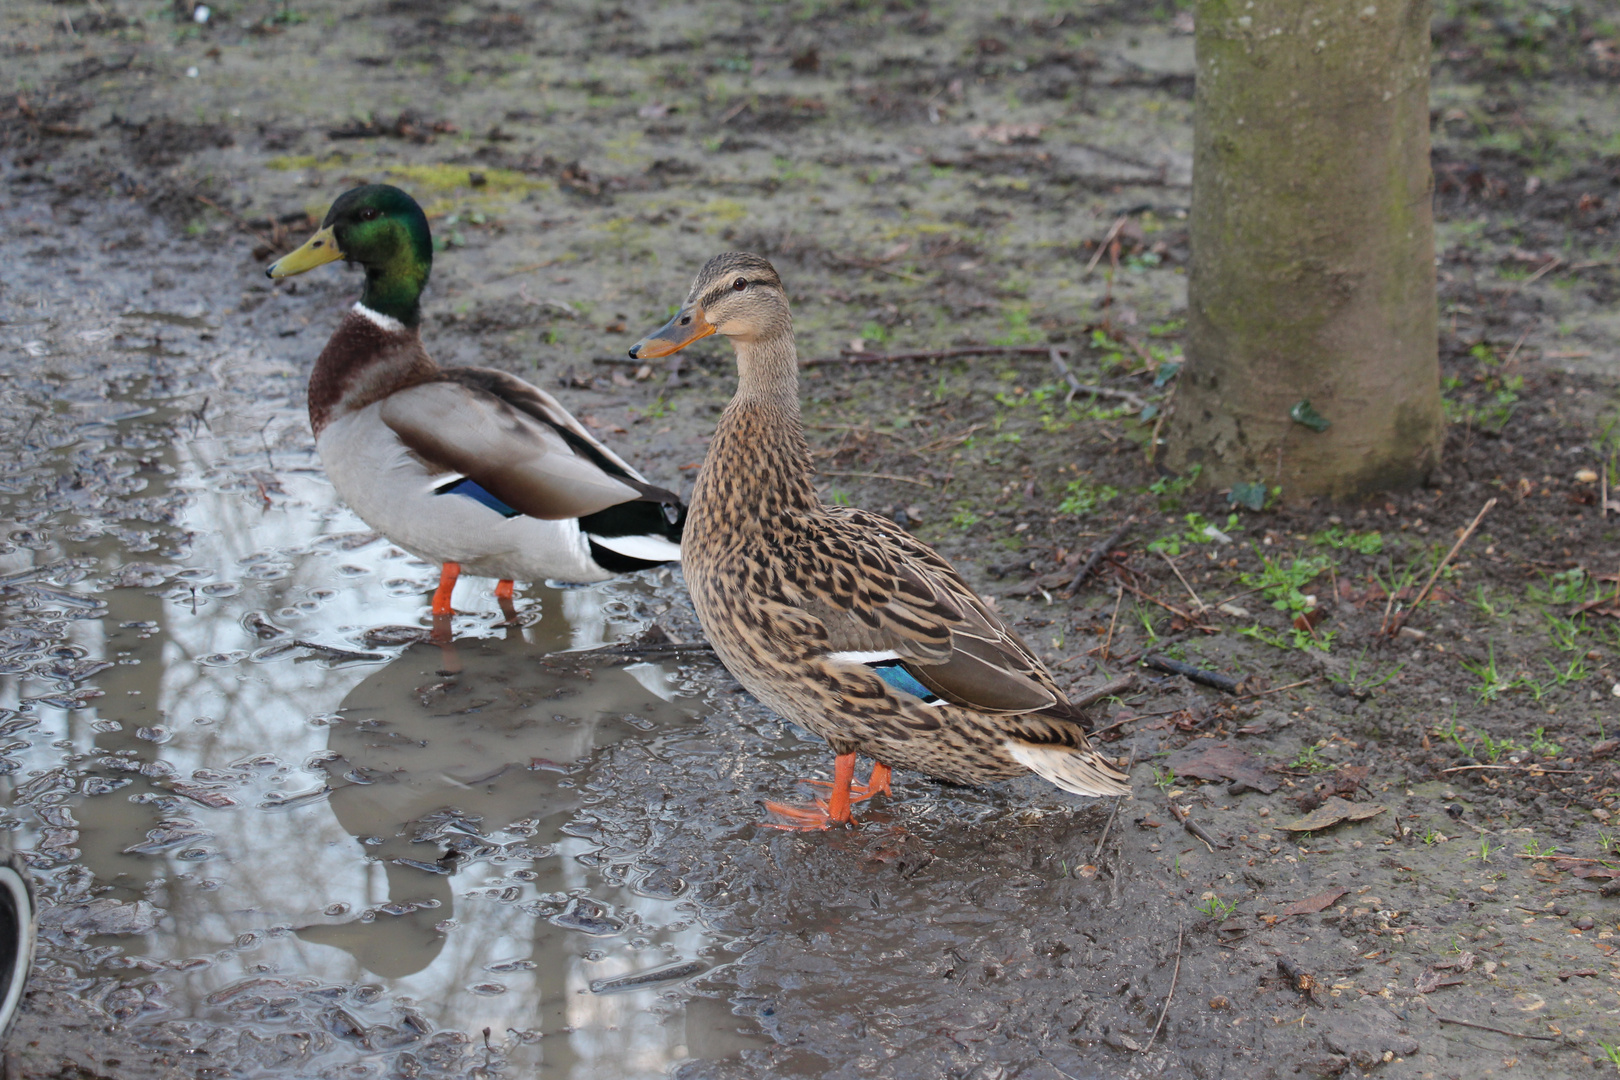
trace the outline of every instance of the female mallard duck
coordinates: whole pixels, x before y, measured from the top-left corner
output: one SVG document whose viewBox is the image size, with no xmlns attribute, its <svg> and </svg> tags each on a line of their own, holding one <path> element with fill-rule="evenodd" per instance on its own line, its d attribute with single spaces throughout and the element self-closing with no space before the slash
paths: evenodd
<svg viewBox="0 0 1620 1080">
<path fill-rule="evenodd" d="M 444 566 L 432 609 L 435 616 L 450 615 L 450 594 L 460 571 L 499 579 L 496 595 L 509 603 L 514 579 L 591 582 L 677 560 L 685 510 L 678 496 L 649 482 L 596 439 L 550 395 L 503 371 L 480 368 L 440 368 L 426 353 L 419 338 L 420 296 L 431 270 L 432 247 L 427 217 L 409 194 L 389 185 L 365 185 L 341 194 L 312 239 L 268 268 L 271 279 L 296 275 L 340 258 L 364 265 L 367 279 L 360 300 L 346 313 L 316 362 L 309 381 L 309 413 L 318 451 L 336 491 L 367 524 L 410 553 Z"/>
<path fill-rule="evenodd" d="M 788 303 L 776 270 L 758 255 L 728 252 L 707 262 L 674 319 L 629 350 L 632 358 L 662 357 L 714 332 L 732 340 L 739 370 L 739 389 L 722 416 L 691 497 L 682 568 L 696 611 L 717 655 L 746 688 L 779 714 L 825 737 L 837 756 L 830 798 L 813 809 L 768 805 L 803 828 L 850 822 L 851 801 L 889 790 L 890 767 L 907 767 L 956 784 L 984 784 L 1032 771 L 1068 791 L 1089 796 L 1125 795 L 1129 781 L 1088 743 L 1081 718 L 1036 656 L 980 599 L 944 558 L 887 520 L 855 508 L 823 505 L 812 486 L 812 465 L 800 418 L 796 353 Z M 857 751 L 876 760 L 868 784 L 853 785 Z"/>
</svg>

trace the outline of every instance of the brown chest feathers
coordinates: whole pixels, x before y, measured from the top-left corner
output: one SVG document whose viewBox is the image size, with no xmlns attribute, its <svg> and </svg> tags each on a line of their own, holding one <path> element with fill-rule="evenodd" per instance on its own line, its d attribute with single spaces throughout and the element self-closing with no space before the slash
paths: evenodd
<svg viewBox="0 0 1620 1080">
<path fill-rule="evenodd" d="M 349 310 L 314 364 L 308 387 L 308 402 L 312 432 L 318 437 L 327 424 L 339 416 L 363 408 L 404 387 L 432 378 L 439 369 L 423 348 L 416 327 L 388 326 L 354 309 Z"/>
</svg>

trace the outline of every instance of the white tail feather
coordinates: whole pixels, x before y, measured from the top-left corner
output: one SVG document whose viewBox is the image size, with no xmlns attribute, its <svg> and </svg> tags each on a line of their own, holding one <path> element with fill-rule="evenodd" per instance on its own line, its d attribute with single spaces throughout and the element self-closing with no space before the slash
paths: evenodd
<svg viewBox="0 0 1620 1080">
<path fill-rule="evenodd" d="M 1126 795 L 1131 790 L 1127 776 L 1105 761 L 1097 751 L 1089 747 L 1082 749 L 1058 745 L 1034 744 L 1017 740 L 1008 740 L 1003 746 L 1012 758 L 1055 785 L 1074 794 L 1098 797 Z"/>
<path fill-rule="evenodd" d="M 588 534 L 595 543 L 625 556 L 652 562 L 674 562 L 680 560 L 680 548 L 678 544 L 663 537 L 645 535 L 610 537 Z"/>
</svg>

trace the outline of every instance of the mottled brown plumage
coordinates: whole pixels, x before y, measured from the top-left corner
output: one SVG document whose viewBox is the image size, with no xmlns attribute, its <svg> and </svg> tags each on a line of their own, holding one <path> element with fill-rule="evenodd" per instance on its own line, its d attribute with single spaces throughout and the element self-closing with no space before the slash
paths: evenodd
<svg viewBox="0 0 1620 1080">
<path fill-rule="evenodd" d="M 720 421 L 691 498 L 683 550 L 684 573 L 697 613 L 718 654 L 738 680 L 770 708 L 825 737 L 839 756 L 863 751 L 884 765 L 910 768 L 953 783 L 983 784 L 1033 771 L 1068 790 L 1088 796 L 1127 793 L 1127 779 L 1088 744 L 1080 718 L 1037 657 L 976 595 L 943 557 L 887 520 L 862 510 L 822 504 L 811 482 L 813 470 L 799 414 L 796 354 L 788 305 L 774 269 L 758 256 L 729 252 L 705 265 L 677 317 L 631 351 L 638 356 L 662 356 L 710 332 L 726 335 L 736 347 L 740 386 Z M 840 810 L 836 787 L 826 818 L 847 821 L 847 799 Z"/>
</svg>

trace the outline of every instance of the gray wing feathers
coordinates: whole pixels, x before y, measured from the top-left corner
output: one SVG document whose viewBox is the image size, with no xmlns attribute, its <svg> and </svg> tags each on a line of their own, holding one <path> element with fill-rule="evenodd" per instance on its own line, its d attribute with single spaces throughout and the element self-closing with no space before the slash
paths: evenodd
<svg viewBox="0 0 1620 1080">
<path fill-rule="evenodd" d="M 511 507 L 531 517 L 554 520 L 584 516 L 639 497 L 640 492 L 579 455 L 555 429 L 496 397 L 455 382 L 435 381 L 396 392 L 382 402 L 379 416 L 407 447 L 428 462 L 469 477 Z M 573 421 L 553 400 L 549 402 L 561 415 Z"/>
</svg>

